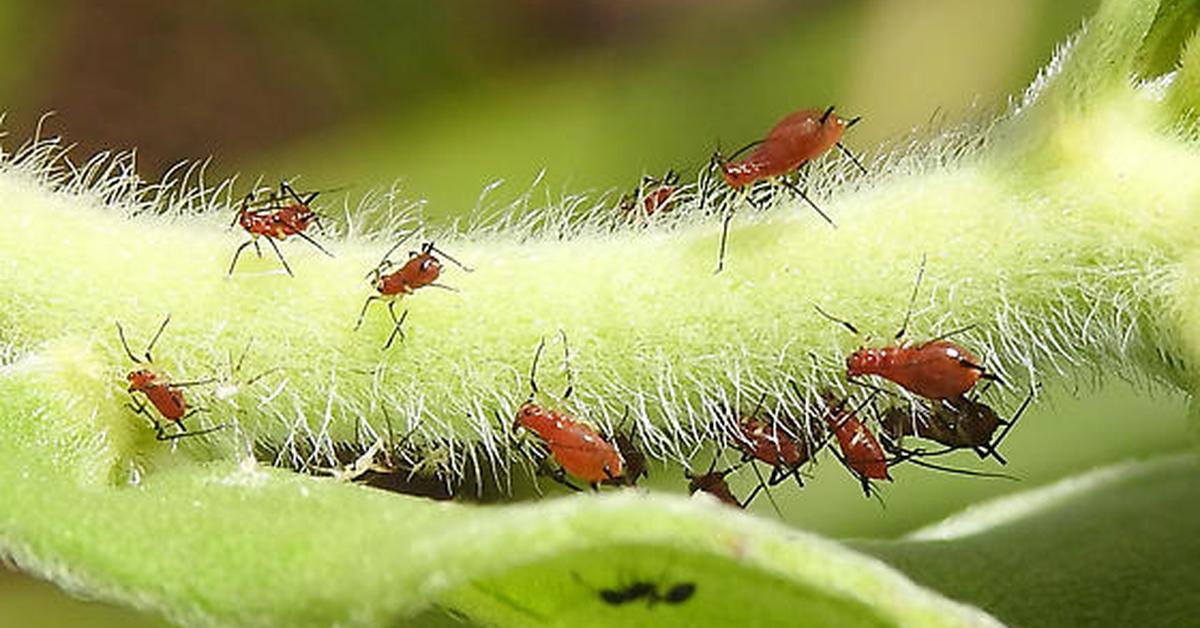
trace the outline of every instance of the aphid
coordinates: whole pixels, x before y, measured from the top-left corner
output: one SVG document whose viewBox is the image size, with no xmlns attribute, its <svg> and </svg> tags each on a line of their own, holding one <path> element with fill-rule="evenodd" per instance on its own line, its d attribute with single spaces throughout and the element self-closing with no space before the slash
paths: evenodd
<svg viewBox="0 0 1200 628">
<path fill-rule="evenodd" d="M 831 392 L 827 391 L 821 394 L 828 408 L 823 415 L 829 429 L 837 439 L 841 453 L 840 458 L 844 465 L 860 479 L 866 496 L 871 496 L 871 480 L 892 480 L 888 470 L 889 462 L 883 447 L 876 437 L 856 415 L 859 408 L 852 410 L 846 408 L 847 399 L 839 401 Z M 792 385 L 798 396 L 800 392 L 793 380 Z"/>
<path fill-rule="evenodd" d="M 618 448 L 590 426 L 561 411 L 546 408 L 534 402 L 539 391 L 536 382 L 536 368 L 546 342 L 544 337 L 536 350 L 530 373 L 531 394 L 529 400 L 520 407 L 512 425 L 512 429 L 524 428 L 534 432 L 547 448 L 560 468 L 551 473 L 555 480 L 573 489 L 579 490 L 562 475 L 563 471 L 587 483 L 596 491 L 600 483 L 625 483 L 626 464 Z M 568 368 L 568 385 L 561 398 L 568 399 L 573 389 Z M 564 334 L 564 354 L 568 350 Z"/>
<path fill-rule="evenodd" d="M 936 442 L 947 447 L 946 451 L 927 454 L 934 455 L 960 449 L 973 449 L 981 459 L 991 456 L 1004 465 L 1007 461 L 998 453 L 998 447 L 1028 407 L 1035 394 L 1035 387 L 1025 399 L 1011 420 L 1002 419 L 990 406 L 966 396 L 932 402 L 929 413 L 913 414 L 901 407 L 892 407 L 885 411 L 880 421 L 883 433 L 890 440 L 899 444 L 904 436 L 914 436 Z M 1002 431 L 996 436 L 996 431 L 1002 427 Z"/>
<path fill-rule="evenodd" d="M 596 591 L 601 600 L 608 604 L 617 606 L 640 600 L 646 600 L 647 606 L 652 607 L 656 604 L 663 603 L 674 605 L 684 603 L 693 596 L 696 590 L 696 585 L 690 582 L 678 583 L 667 589 L 665 593 L 661 592 L 658 584 L 643 580 L 638 580 L 626 585 L 616 588 L 602 588 Z M 591 589 L 577 574 L 573 574 L 580 584 Z"/>
<path fill-rule="evenodd" d="M 262 251 L 258 241 L 260 237 L 265 237 L 288 274 L 295 276 L 276 243 L 292 236 L 300 237 L 328 256 L 334 256 L 306 233 L 310 225 L 320 226 L 320 217 L 310 206 L 320 192 L 315 191 L 302 198 L 285 182 L 281 181 L 279 194 L 272 192 L 262 204 L 256 205 L 252 204 L 255 195 L 252 191 L 244 198 L 231 226 L 239 224 L 251 237 L 237 248 L 227 274 L 232 275 L 241 254 L 247 246 L 253 245 L 258 256 L 262 258 Z"/>
<path fill-rule="evenodd" d="M 932 400 L 959 398 L 970 390 L 982 379 L 999 381 L 998 377 L 986 370 L 975 356 L 961 346 L 945 338 L 970 328 L 960 329 L 918 345 L 909 345 L 902 341 L 911 318 L 912 310 L 925 269 L 925 260 L 923 256 L 903 325 L 894 337 L 897 344 L 883 347 L 858 349 L 846 358 L 848 379 L 872 374 L 889 380 L 917 395 Z M 849 322 L 832 316 L 814 304 L 818 313 L 855 334 L 860 332 Z"/>
<path fill-rule="evenodd" d="M 799 187 L 783 177 L 836 146 L 852 160 L 854 164 L 865 172 L 861 164 L 840 141 L 845 131 L 862 119 L 858 117 L 848 120 L 833 113 L 834 107 L 823 110 L 801 110 L 788 115 L 773 127 L 764 139 L 753 142 L 726 158 L 718 152 L 714 154 L 709 168 L 718 167 L 725 183 L 734 190 L 744 190 L 760 180 L 776 179 L 787 189 L 803 199 L 831 226 L 836 226 L 832 219 Z M 717 271 L 722 270 L 732 212 L 728 205 L 725 210 Z M 734 158 L 751 149 L 750 154 L 739 159 Z"/>
<path fill-rule="evenodd" d="M 636 435 L 637 425 L 636 421 L 633 429 L 629 431 L 624 431 L 624 426 L 629 417 L 629 410 L 626 406 L 625 415 L 615 431 L 613 431 L 611 439 L 616 446 L 621 456 L 624 469 L 623 475 L 619 478 L 604 482 L 609 484 L 614 483 L 630 486 L 635 486 L 641 477 L 648 477 L 648 466 L 645 454 L 637 447 L 634 441 Z"/>
<path fill-rule="evenodd" d="M 765 398 L 764 394 L 753 412 L 738 423 L 740 438 L 734 439 L 734 444 L 742 453 L 742 461 L 747 462 L 755 460 L 763 462 L 772 467 L 771 475 L 765 480 L 768 486 L 773 487 L 792 477 L 802 489 L 803 482 L 799 474 L 800 468 L 811 459 L 812 452 L 807 438 L 794 438 L 786 433 L 773 421 L 767 421 L 756 418 Z"/>
<path fill-rule="evenodd" d="M 133 397 L 135 403 L 128 405 L 133 411 L 146 417 L 150 422 L 159 441 L 173 440 L 187 436 L 198 436 L 224 428 L 224 424 L 194 432 L 187 431 L 183 421 L 197 412 L 198 408 L 190 408 L 183 393 L 183 388 L 211 383 L 212 379 L 187 382 L 172 382 L 168 376 L 154 370 L 151 351 L 171 319 L 168 314 L 146 348 L 141 359 L 135 356 L 129 347 L 122 327 L 118 320 L 116 325 L 121 343 L 129 358 L 136 364 L 144 366 L 127 374 L 129 394 L 141 393 L 165 420 L 177 427 L 178 433 L 168 435 L 162 422 L 148 411 L 146 404 Z"/>
<path fill-rule="evenodd" d="M 719 454 L 713 458 L 707 471 L 700 475 L 694 475 L 685 469 L 684 474 L 689 483 L 688 488 L 690 495 L 699 491 L 709 494 L 721 502 L 737 508 L 744 509 L 748 507 L 760 490 L 765 490 L 765 484 L 760 474 L 759 477 L 759 486 L 744 500 L 739 500 L 733 493 L 726 479 L 729 474 L 740 468 L 743 462 L 719 471 L 715 469 Z"/>
<path fill-rule="evenodd" d="M 434 253 L 450 261 L 466 272 L 473 271 L 436 247 L 433 242 L 428 242 L 421 246 L 419 251 L 410 251 L 408 260 L 393 272 L 388 272 L 395 264 L 388 258 L 413 234 L 409 233 L 387 251 L 375 269 L 368 273 L 367 277 L 378 294 L 369 296 L 364 303 L 354 329 L 361 327 L 367 311 L 373 301 L 385 301 L 394 326 L 383 349 L 389 348 L 396 337 L 404 338 L 402 325 L 407 315 L 407 310 L 398 318 L 394 310 L 395 301 L 425 287 L 432 287 L 455 291 L 452 287 L 437 282 L 442 270 L 442 263 Z"/>
<path fill-rule="evenodd" d="M 631 216 L 640 201 L 641 206 L 644 217 L 649 217 L 659 213 L 671 211 L 680 189 L 680 176 L 673 170 L 668 170 L 664 177 L 658 178 L 646 175 L 634 191 L 624 195 L 621 199 L 619 207 L 626 216 Z"/>
</svg>

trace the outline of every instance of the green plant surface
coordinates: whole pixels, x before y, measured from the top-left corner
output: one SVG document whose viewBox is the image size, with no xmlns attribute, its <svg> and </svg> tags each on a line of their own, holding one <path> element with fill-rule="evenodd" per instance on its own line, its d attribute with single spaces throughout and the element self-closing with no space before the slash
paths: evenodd
<svg viewBox="0 0 1200 628">
<path fill-rule="evenodd" d="M 1176 626 L 1192 624 L 1200 597 L 1195 586 L 1194 559 L 1200 552 L 1197 510 L 1200 463 L 1194 453 L 1108 467 L 1067 479 L 1050 486 L 979 505 L 939 525 L 916 532 L 903 542 L 853 542 L 849 546 L 884 559 L 922 583 L 955 598 L 975 604 L 1016 626 Z"/>
<path fill-rule="evenodd" d="M 838 544 L 708 503 L 630 491 L 506 506 L 431 502 L 269 468 L 252 455 L 277 450 L 279 463 L 312 471 L 338 464 L 336 444 L 363 447 L 384 434 L 389 416 L 426 454 L 425 464 L 453 485 L 466 476 L 506 491 L 532 466 L 513 449 L 506 425 L 529 390 L 525 375 L 537 340 L 566 331 L 577 392 L 569 399 L 542 398 L 610 431 L 628 411 L 650 457 L 699 468 L 761 394 L 784 415 L 811 418 L 817 392 L 828 387 L 863 398 L 842 379 L 843 357 L 861 341 L 813 312 L 815 302 L 880 338 L 895 332 L 922 258 L 928 268 L 909 330 L 920 339 L 970 325 L 957 337 L 1005 380 L 988 402 L 1013 408 L 1033 381 L 1069 385 L 1108 374 L 1192 393 L 1197 352 L 1195 241 L 1199 158 L 1178 96 L 1194 66 L 1181 69 L 1177 84 L 1131 82 L 1143 38 L 1156 21 L 1156 2 L 1109 0 L 1013 113 L 988 126 L 946 132 L 872 160 L 869 177 L 855 178 L 832 160 L 814 167 L 809 190 L 840 224 L 833 230 L 792 200 L 760 212 L 738 205 L 726 271 L 712 275 L 719 226 L 712 216 L 683 203 L 678 221 L 618 228 L 578 207 L 544 209 L 535 222 L 437 235 L 438 246 L 475 267 L 471 274 L 448 266 L 444 277 L 458 292 L 423 290 L 400 303 L 409 310 L 407 337 L 390 350 L 380 349 L 392 326 L 378 306 L 358 332 L 352 324 L 369 289 L 362 278 L 396 234 L 325 236 L 337 259 L 286 242 L 295 279 L 248 255 L 232 279 L 223 274 L 239 237 L 221 229 L 231 216 L 229 187 L 143 186 L 120 158 L 64 170 L 53 141 L 36 144 L 8 158 L 0 175 L 0 328 L 5 350 L 0 385 L 0 543 L 19 565 L 74 590 L 151 609 L 185 623 L 380 625 L 438 612 L 495 625 L 611 623 L 617 610 L 632 623 L 689 625 L 702 615 L 765 625 L 799 615 L 819 624 L 988 625 L 994 619 L 914 585 L 902 575 Z M 173 321 L 155 351 L 156 365 L 182 380 L 213 375 L 221 382 L 188 393 L 204 411 L 190 426 L 229 424 L 209 437 L 164 444 L 125 406 L 124 375 L 131 367 L 113 332 L 119 318 L 139 349 L 168 310 Z M 697 583 L 696 598 L 683 605 L 599 607 L 594 588 L 649 577 Z M 540 375 L 544 390 L 560 390 L 562 344 L 553 342 Z M 229 364 L 253 340 L 244 372 Z M 279 369 L 251 386 L 252 372 Z"/>
</svg>

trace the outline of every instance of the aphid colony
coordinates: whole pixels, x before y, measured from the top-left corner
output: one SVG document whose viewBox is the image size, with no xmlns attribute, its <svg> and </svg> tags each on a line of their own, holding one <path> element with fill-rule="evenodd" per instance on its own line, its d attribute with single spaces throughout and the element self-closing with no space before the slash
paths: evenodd
<svg viewBox="0 0 1200 628">
<path fill-rule="evenodd" d="M 971 351 L 950 339 L 966 328 L 913 345 L 904 341 L 925 268 L 922 260 L 902 327 L 889 345 L 858 348 L 846 358 L 845 380 L 862 386 L 863 399 L 822 389 L 811 399 L 793 378 L 789 389 L 806 409 L 802 416 L 791 416 L 780 403 L 775 412 L 764 412 L 768 395 L 764 392 L 750 413 L 728 408 L 733 421 L 715 420 L 718 448 L 704 474 L 684 473 L 690 493 L 704 492 L 733 507 L 746 508 L 758 495 L 791 480 L 803 488 L 805 473 L 826 449 L 871 497 L 876 481 L 892 481 L 891 469 L 903 463 L 949 472 L 988 477 L 1008 477 L 929 463 L 928 458 L 966 449 L 1005 464 L 997 449 L 1032 400 L 1033 390 L 1008 420 L 980 400 L 979 381 L 1000 382 Z M 535 464 L 535 471 L 571 489 L 632 486 L 649 473 L 636 420 L 631 430 L 623 428 L 630 411 L 616 428 L 603 429 L 568 410 L 573 389 L 566 332 L 559 332 L 567 375 L 566 389 L 558 398 L 548 398 L 537 386 L 538 365 L 547 346 L 544 337 L 532 353 L 528 399 L 506 418 L 499 409 L 492 411 L 506 448 Z M 787 115 L 767 135 L 727 157 L 714 153 L 710 165 L 738 200 L 756 204 L 751 190 L 762 181 L 800 196 L 830 226 L 836 224 L 803 189 L 804 167 L 836 146 L 860 169 L 866 169 L 840 141 L 845 131 L 860 120 L 840 117 L 830 109 L 804 110 Z M 208 434 L 226 427 L 222 424 L 188 431 L 183 422 L 204 408 L 188 402 L 185 389 L 216 383 L 217 378 L 177 382 L 155 366 L 150 353 L 169 323 L 165 318 L 140 358 L 131 351 L 120 323 L 116 327 L 125 352 L 138 368 L 127 375 L 132 411 L 148 419 L 158 441 Z M 374 301 L 385 303 L 392 327 L 382 347 L 386 350 L 403 337 L 408 310 L 396 313 L 397 302 L 425 288 L 456 289 L 440 282 L 445 259 L 466 273 L 473 270 L 427 241 L 398 261 L 391 258 L 413 236 L 411 232 L 395 243 L 365 276 L 373 293 L 367 296 L 353 328 L 360 330 Z M 295 236 L 331 256 L 309 233 L 310 227 L 321 228 L 320 214 L 311 207 L 319 192 L 300 194 L 285 182 L 259 202 L 251 192 L 242 200 L 234 220 L 250 237 L 234 252 L 227 274 L 232 275 L 242 252 L 251 245 L 262 258 L 260 239 L 267 240 L 287 275 L 294 274 L 277 244 Z M 385 410 L 389 432 L 342 468 L 326 470 L 342 479 L 357 480 L 372 474 L 416 474 L 430 454 L 413 442 L 411 430 L 397 443 Z M 617 205 L 624 216 L 644 219 L 672 211 L 686 192 L 674 170 L 659 178 L 647 177 Z M 681 602 L 691 596 L 691 589 L 677 587 L 661 592 L 643 582 L 627 590 L 601 590 L 603 600 L 614 605 L 644 598 L 649 604 Z M 745 498 L 736 497 L 726 478 L 748 466 L 759 481 Z M 724 268 L 727 238 L 735 200 L 725 199 L 717 269 Z M 859 328 L 814 306 L 819 314 L 857 335 Z M 941 449 L 906 448 L 905 439 L 919 439 L 940 445 Z M 905 394 L 877 386 L 867 378 L 881 378 L 901 388 Z M 708 185 L 701 185 L 699 208 L 707 208 Z M 880 410 L 881 397 L 903 400 Z M 718 466 L 727 451 L 737 452 L 733 461 Z"/>
</svg>

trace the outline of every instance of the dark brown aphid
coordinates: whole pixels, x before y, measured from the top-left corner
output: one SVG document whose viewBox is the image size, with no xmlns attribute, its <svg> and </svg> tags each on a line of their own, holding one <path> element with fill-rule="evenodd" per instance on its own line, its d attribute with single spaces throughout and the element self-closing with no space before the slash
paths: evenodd
<svg viewBox="0 0 1200 628">
<path fill-rule="evenodd" d="M 1002 464 L 1006 464 L 1006 460 L 998 453 L 998 447 L 1031 403 L 1036 389 L 1032 389 L 1010 421 L 1003 419 L 988 405 L 965 396 L 930 403 L 929 412 L 913 414 L 901 407 L 893 407 L 884 412 L 880 422 L 884 433 L 891 441 L 899 443 L 904 436 L 913 436 L 936 442 L 947 447 L 947 452 L 959 449 L 973 449 L 981 459 L 992 457 Z"/>
</svg>

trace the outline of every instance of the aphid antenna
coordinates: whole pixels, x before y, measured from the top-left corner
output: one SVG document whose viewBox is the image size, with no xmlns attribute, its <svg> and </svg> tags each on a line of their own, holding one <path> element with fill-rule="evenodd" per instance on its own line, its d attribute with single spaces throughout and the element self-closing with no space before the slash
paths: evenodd
<svg viewBox="0 0 1200 628">
<path fill-rule="evenodd" d="M 854 325 L 847 321 L 836 317 L 828 313 L 815 303 L 812 304 L 817 313 L 828 320 L 843 327 L 855 335 L 860 335 L 859 330 Z"/>
<path fill-rule="evenodd" d="M 391 247 L 387 251 L 373 270 L 366 274 L 366 278 L 370 278 L 377 275 L 384 268 L 389 264 L 389 257 L 417 232 L 415 230 L 407 233 L 402 237 Z"/>
<path fill-rule="evenodd" d="M 120 322 L 116 320 L 116 325 L 121 343 L 128 357 L 136 364 L 141 364 L 142 360 L 135 356 L 132 352 L 129 346 L 124 333 L 123 328 Z"/>
<path fill-rule="evenodd" d="M 927 255 L 923 253 L 907 309 L 903 324 L 899 331 L 895 334 L 894 339 L 898 341 L 906 334 L 908 326 L 911 321 L 912 312 L 914 307 L 920 286 L 925 273 L 927 259 Z"/>
<path fill-rule="evenodd" d="M 533 402 L 535 395 L 541 394 L 536 381 L 536 373 L 538 364 L 542 353 L 545 347 L 545 337 L 543 336 L 540 340 L 533 359 L 530 370 L 529 379 L 531 391 L 529 402 Z"/>
<path fill-rule="evenodd" d="M 266 240 L 271 247 L 284 268 L 288 275 L 294 277 L 294 274 L 278 246 L 273 238 L 268 237 Z M 230 272 L 232 274 L 232 264 Z M 236 262 L 236 256 L 235 258 L 235 264 Z"/>
<path fill-rule="evenodd" d="M 436 247 L 432 241 L 425 245 L 426 252 L 432 251 L 433 252 L 453 263 L 465 272 L 474 272 L 473 268 L 466 266 L 442 250 Z"/>
<path fill-rule="evenodd" d="M 930 342 L 933 342 L 950 338 L 957 335 L 962 334 L 980 327 L 978 323 L 972 323 L 962 327 L 954 329 L 948 332 L 939 335 L 931 339 Z"/>
<path fill-rule="evenodd" d="M 566 381 L 567 385 L 561 398 L 566 401 L 571 395 L 574 388 L 574 374 L 570 364 L 570 352 L 566 332 L 560 328 L 558 333 L 562 340 L 564 355 L 564 368 Z M 628 411 L 628 406 L 625 407 Z"/>
</svg>

